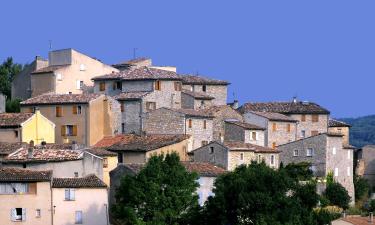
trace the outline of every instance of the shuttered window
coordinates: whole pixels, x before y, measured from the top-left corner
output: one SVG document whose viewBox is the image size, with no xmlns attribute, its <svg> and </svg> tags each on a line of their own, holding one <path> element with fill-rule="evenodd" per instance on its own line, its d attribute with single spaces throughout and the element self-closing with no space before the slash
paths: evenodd
<svg viewBox="0 0 375 225">
<path fill-rule="evenodd" d="M 146 102 L 146 110 L 148 111 L 157 109 L 156 108 L 156 103 L 154 102 Z"/>
<path fill-rule="evenodd" d="M 60 106 L 56 106 L 55 110 L 56 112 L 56 117 L 62 117 L 62 107 Z"/>
<path fill-rule="evenodd" d="M 12 208 L 10 214 L 11 212 L 11 221 L 16 222 L 22 221 L 26 221 L 26 209 L 24 208 Z"/>
<path fill-rule="evenodd" d="M 61 136 L 77 136 L 78 130 L 77 125 L 65 125 L 61 126 Z"/>
<path fill-rule="evenodd" d="M 72 136 L 77 136 L 77 125 L 73 125 L 73 131 Z"/>
<path fill-rule="evenodd" d="M 61 136 L 66 136 L 66 126 L 64 125 L 62 126 L 61 127 Z"/>
<path fill-rule="evenodd" d="M 277 129 L 277 125 L 278 124 L 274 123 L 272 125 L 272 131 L 276 131 Z"/>
<path fill-rule="evenodd" d="M 312 122 L 319 122 L 319 115 L 318 114 L 314 114 L 313 116 L 312 114 Z"/>
<path fill-rule="evenodd" d="M 254 141 L 258 140 L 257 139 L 257 132 L 251 132 L 251 139 Z"/>
<path fill-rule="evenodd" d="M 120 106 L 121 108 L 121 112 L 124 112 L 124 103 L 122 101 Z"/>
<path fill-rule="evenodd" d="M 155 81 L 155 90 L 161 90 L 161 81 L 157 80 L 159 81 Z"/>
<path fill-rule="evenodd" d="M 73 107 L 73 114 L 77 114 L 77 110 L 78 112 L 77 107 L 76 105 L 74 106 Z"/>
<path fill-rule="evenodd" d="M 319 132 L 317 131 L 311 131 L 311 136 L 315 136 L 319 134 Z"/>
<path fill-rule="evenodd" d="M 304 122 L 306 121 L 306 115 L 302 114 L 304 115 L 301 115 L 301 121 Z"/>
<path fill-rule="evenodd" d="M 291 132 L 291 124 L 287 124 L 287 132 Z"/>
<path fill-rule="evenodd" d="M 276 142 L 273 142 L 272 145 L 272 149 L 276 149 Z"/>
<path fill-rule="evenodd" d="M 100 82 L 99 85 L 99 90 L 101 91 L 105 91 L 105 82 Z"/>
<path fill-rule="evenodd" d="M 69 188 L 65 189 L 65 201 L 74 201 L 75 199 L 75 189 L 74 189 Z"/>
<path fill-rule="evenodd" d="M 206 129 L 207 127 L 207 121 L 205 119 L 203 122 L 203 129 Z"/>
<path fill-rule="evenodd" d="M 75 224 L 82 224 L 83 222 L 82 215 L 82 211 L 76 211 L 75 214 Z"/>
<path fill-rule="evenodd" d="M 188 127 L 191 128 L 192 128 L 192 119 L 189 119 L 188 122 Z"/>
<path fill-rule="evenodd" d="M 181 91 L 182 89 L 182 87 L 181 82 L 176 81 L 175 83 L 174 81 L 174 85 L 175 91 Z"/>
</svg>

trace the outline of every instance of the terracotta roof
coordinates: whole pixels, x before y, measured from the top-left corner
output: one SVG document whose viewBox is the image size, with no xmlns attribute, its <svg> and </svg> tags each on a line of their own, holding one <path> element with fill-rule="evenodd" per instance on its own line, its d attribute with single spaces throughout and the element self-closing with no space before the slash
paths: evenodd
<svg viewBox="0 0 375 225">
<path fill-rule="evenodd" d="M 199 176 L 204 177 L 216 177 L 226 172 L 225 169 L 222 168 L 209 163 L 199 162 L 181 162 L 184 166 L 189 172 L 195 172 L 199 174 Z"/>
<path fill-rule="evenodd" d="M 223 145 L 232 151 L 252 151 L 260 153 L 277 153 L 280 151 L 267 147 L 265 147 L 248 143 L 246 143 L 239 141 L 226 141 L 221 145 Z"/>
<path fill-rule="evenodd" d="M 52 171 L 43 171 L 29 170 L 18 168 L 14 168 L 0 167 L 0 182 L 17 182 L 24 181 L 28 182 L 37 181 L 50 181 L 52 177 Z"/>
<path fill-rule="evenodd" d="M 141 67 L 137 68 L 130 68 L 119 72 L 115 72 L 108 74 L 92 78 L 92 80 L 114 80 L 112 79 L 121 80 L 181 80 L 181 78 L 175 73 L 176 72 L 159 69 L 147 67 Z"/>
<path fill-rule="evenodd" d="M 224 121 L 227 123 L 233 124 L 243 128 L 245 129 L 252 130 L 265 130 L 265 128 L 252 124 L 238 121 Z"/>
<path fill-rule="evenodd" d="M 20 127 L 22 123 L 26 121 L 34 115 L 33 113 L 0 113 L 0 127 L 4 128 L 9 127 Z"/>
<path fill-rule="evenodd" d="M 129 138 L 128 135 L 117 135 L 115 136 L 107 136 L 102 139 L 96 143 L 93 147 L 96 148 L 107 148 L 117 143 L 118 143 L 123 140 L 127 140 Z"/>
<path fill-rule="evenodd" d="M 28 145 L 25 143 L 19 142 L 15 143 L 5 142 L 0 142 L 0 155 L 8 155 L 24 147 Z"/>
<path fill-rule="evenodd" d="M 54 178 L 53 181 L 52 187 L 55 188 L 106 188 L 107 186 L 106 184 L 95 175 L 91 174 L 84 177 L 74 178 Z"/>
<path fill-rule="evenodd" d="M 178 143 L 189 138 L 189 135 L 155 135 L 157 134 L 141 136 L 130 134 L 128 135 L 123 135 L 124 137 L 118 142 L 109 147 L 108 150 L 117 151 L 136 151 L 145 152 L 161 148 L 162 147 Z"/>
<path fill-rule="evenodd" d="M 252 113 L 265 118 L 272 121 L 276 121 L 291 122 L 297 122 L 297 120 L 295 120 L 289 117 L 279 113 L 271 112 L 265 112 L 253 111 L 249 111 L 247 112 Z"/>
<path fill-rule="evenodd" d="M 91 152 L 90 153 L 95 155 L 98 156 L 102 157 L 103 156 L 117 156 L 117 154 L 113 152 L 111 152 L 107 150 L 104 148 L 98 148 L 92 147 L 94 148 L 90 148 L 86 149 L 87 152 Z"/>
<path fill-rule="evenodd" d="M 141 99 L 145 96 L 151 92 L 124 92 L 119 94 L 113 97 L 115 98 L 115 99 L 120 101 L 123 100 L 137 100 Z"/>
<path fill-rule="evenodd" d="M 88 103 L 102 95 L 100 94 L 95 93 L 85 94 L 58 94 L 46 93 L 48 94 L 43 94 L 26 100 L 22 102 L 21 101 L 21 105 L 42 105 L 61 104 L 83 104 Z"/>
<path fill-rule="evenodd" d="M 330 112 L 326 109 L 315 103 L 311 102 L 304 102 L 299 101 L 295 102 L 273 102 L 251 103 L 246 103 L 242 106 L 241 106 L 239 110 L 243 113 L 250 111 L 271 112 L 281 113 L 286 114 L 329 114 Z"/>
<path fill-rule="evenodd" d="M 193 84 L 197 85 L 201 84 L 212 85 L 229 85 L 230 83 L 226 81 L 222 80 L 213 79 L 196 75 L 183 74 L 179 75 L 182 80 L 182 83 L 185 84 Z"/>
<path fill-rule="evenodd" d="M 214 117 L 210 114 L 209 114 L 204 110 L 185 109 L 176 109 L 164 108 L 176 112 L 181 113 L 188 117 L 197 117 L 208 118 L 212 118 Z"/>
<path fill-rule="evenodd" d="M 50 73 L 55 71 L 61 68 L 63 68 L 71 65 L 68 64 L 66 65 L 59 65 L 49 66 L 42 68 L 39 69 L 32 72 L 31 74 L 37 74 L 46 73 Z"/>
<path fill-rule="evenodd" d="M 83 155 L 83 151 L 81 150 L 55 149 L 39 149 L 35 148 L 34 147 L 33 152 L 31 157 L 28 157 L 28 148 L 23 148 L 7 156 L 4 160 L 4 162 L 24 163 L 25 162 L 53 162 L 68 161 L 79 160 L 81 159 Z"/>
<path fill-rule="evenodd" d="M 350 127 L 352 126 L 342 121 L 337 120 L 330 118 L 328 124 L 329 127 Z"/>
<path fill-rule="evenodd" d="M 196 98 L 194 99 L 210 100 L 214 99 L 214 97 L 208 95 L 202 92 L 195 92 L 187 90 L 182 90 L 182 93 L 190 96 Z"/>
</svg>

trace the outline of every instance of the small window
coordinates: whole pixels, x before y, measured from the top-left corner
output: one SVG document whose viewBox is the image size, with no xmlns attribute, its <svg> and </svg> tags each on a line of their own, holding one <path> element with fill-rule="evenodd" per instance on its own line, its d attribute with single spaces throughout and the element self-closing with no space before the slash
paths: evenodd
<svg viewBox="0 0 375 225">
<path fill-rule="evenodd" d="M 118 153 L 118 163 L 123 163 L 123 157 L 122 153 Z"/>
<path fill-rule="evenodd" d="M 99 83 L 99 91 L 105 91 L 106 87 L 105 89 L 105 82 L 103 81 Z"/>
<path fill-rule="evenodd" d="M 85 65 L 83 64 L 81 64 L 80 67 L 80 71 L 85 71 L 86 69 Z"/>
<path fill-rule="evenodd" d="M 202 85 L 202 91 L 205 92 L 207 91 L 207 86 L 206 85 Z"/>
<path fill-rule="evenodd" d="M 214 147 L 210 147 L 210 154 L 214 154 Z"/>
<path fill-rule="evenodd" d="M 116 81 L 116 86 L 118 90 L 122 90 L 122 83 L 123 82 L 119 81 L 117 83 Z"/>
<path fill-rule="evenodd" d="M 121 102 L 120 104 L 121 112 L 124 112 L 124 102 Z"/>
<path fill-rule="evenodd" d="M 156 108 L 156 103 L 154 102 L 146 102 L 146 110 L 148 111 L 157 109 Z"/>
<path fill-rule="evenodd" d="M 291 131 L 291 124 L 287 124 L 287 132 L 290 133 Z"/>
<path fill-rule="evenodd" d="M 271 155 L 270 162 L 270 163 L 273 167 L 275 164 L 275 156 L 273 155 Z"/>
<path fill-rule="evenodd" d="M 62 107 L 61 106 L 57 106 L 55 107 L 56 117 L 62 117 Z"/>
<path fill-rule="evenodd" d="M 304 115 L 301 115 L 301 121 L 304 122 L 306 121 L 306 115 L 302 114 Z"/>
<path fill-rule="evenodd" d="M 333 147 L 332 152 L 334 156 L 336 153 L 336 147 Z"/>
<path fill-rule="evenodd" d="M 206 129 L 207 127 L 207 121 L 205 119 L 203 122 L 203 129 Z"/>
<path fill-rule="evenodd" d="M 84 84 L 83 81 L 77 80 L 76 83 L 76 89 L 78 90 L 82 89 Z"/>
<path fill-rule="evenodd" d="M 41 209 L 36 209 L 36 217 L 39 218 L 41 217 Z"/>
<path fill-rule="evenodd" d="M 313 156 L 314 152 L 312 148 L 308 148 L 306 152 L 306 156 L 311 157 Z"/>
<path fill-rule="evenodd" d="M 319 131 L 311 131 L 311 136 L 314 136 L 319 135 Z"/>
<path fill-rule="evenodd" d="M 182 86 L 181 82 L 175 81 L 174 83 L 174 87 L 175 91 L 181 91 L 182 90 Z"/>
<path fill-rule="evenodd" d="M 204 146 L 208 144 L 208 141 L 205 141 L 205 140 L 201 142 L 201 146 Z"/>
<path fill-rule="evenodd" d="M 81 114 L 82 112 L 82 107 L 80 106 L 75 106 L 77 105 L 73 106 L 72 110 L 73 108 L 72 112 L 73 110 L 73 114 Z"/>
<path fill-rule="evenodd" d="M 258 163 L 261 163 L 263 161 L 262 157 L 263 156 L 259 154 L 257 158 Z"/>
<path fill-rule="evenodd" d="M 301 138 L 305 138 L 306 136 L 306 131 L 305 130 L 301 130 Z"/>
<path fill-rule="evenodd" d="M 188 122 L 188 127 L 191 128 L 192 128 L 192 119 L 189 119 Z"/>
<path fill-rule="evenodd" d="M 122 133 L 125 133 L 125 123 L 121 123 L 121 129 Z"/>
<path fill-rule="evenodd" d="M 244 153 L 240 153 L 240 160 L 243 161 L 244 159 Z"/>
<path fill-rule="evenodd" d="M 74 172 L 74 177 L 79 177 L 79 173 L 78 172 Z"/>
<path fill-rule="evenodd" d="M 82 215 L 82 211 L 76 211 L 75 214 L 75 224 L 82 224 L 83 222 Z"/>
<path fill-rule="evenodd" d="M 155 81 L 155 90 L 161 90 L 161 81 L 157 80 L 159 81 Z"/>
<path fill-rule="evenodd" d="M 256 141 L 257 139 L 257 132 L 251 132 L 251 140 Z"/>
<path fill-rule="evenodd" d="M 62 74 L 61 73 L 57 73 L 56 76 L 57 80 L 60 81 L 63 79 Z"/>
<path fill-rule="evenodd" d="M 334 176 L 337 177 L 339 175 L 339 171 L 338 168 L 335 168 L 334 172 Z"/>
<path fill-rule="evenodd" d="M 11 209 L 11 221 L 16 222 L 22 221 L 26 221 L 26 209 L 24 208 L 15 208 Z"/>
<path fill-rule="evenodd" d="M 77 125 L 64 125 L 66 126 L 62 126 L 61 129 L 61 135 L 64 136 L 77 136 Z"/>
<path fill-rule="evenodd" d="M 108 158 L 103 158 L 103 168 L 108 168 Z"/>
<path fill-rule="evenodd" d="M 312 117 L 312 122 L 319 122 L 319 115 L 317 114 L 313 114 Z"/>
<path fill-rule="evenodd" d="M 75 189 L 74 189 L 69 188 L 65 189 L 65 201 L 74 201 L 75 199 Z"/>
<path fill-rule="evenodd" d="M 274 123 L 272 125 L 272 131 L 276 132 L 275 131 L 277 130 L 277 125 L 278 124 Z"/>
<path fill-rule="evenodd" d="M 19 135 L 18 130 L 16 130 L 14 131 L 15 137 L 16 138 L 18 138 Z"/>
<path fill-rule="evenodd" d="M 295 157 L 299 156 L 299 150 L 294 150 L 293 153 L 294 158 Z"/>
</svg>

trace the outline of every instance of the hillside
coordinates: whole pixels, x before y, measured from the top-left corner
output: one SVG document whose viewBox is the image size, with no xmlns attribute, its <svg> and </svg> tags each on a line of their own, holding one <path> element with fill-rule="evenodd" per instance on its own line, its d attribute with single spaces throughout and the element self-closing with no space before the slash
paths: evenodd
<svg viewBox="0 0 375 225">
<path fill-rule="evenodd" d="M 346 118 L 338 119 L 352 125 L 351 130 L 350 136 L 350 140 L 351 144 L 357 147 L 362 147 L 368 144 L 375 144 L 375 115 L 371 115 L 369 116 L 354 118 Z"/>
</svg>

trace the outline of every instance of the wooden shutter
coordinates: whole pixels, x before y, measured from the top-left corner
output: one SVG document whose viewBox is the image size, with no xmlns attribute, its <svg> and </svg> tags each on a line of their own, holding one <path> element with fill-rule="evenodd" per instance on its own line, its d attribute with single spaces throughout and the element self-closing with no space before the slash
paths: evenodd
<svg viewBox="0 0 375 225">
<path fill-rule="evenodd" d="M 99 87 L 100 92 L 101 91 L 105 91 L 105 82 L 100 82 Z"/>
<path fill-rule="evenodd" d="M 69 200 L 70 196 L 70 194 L 69 189 L 65 189 L 65 200 Z"/>
<path fill-rule="evenodd" d="M 70 193 L 70 200 L 75 200 L 75 189 L 69 189 Z"/>
<path fill-rule="evenodd" d="M 311 136 L 315 136 L 319 134 L 319 132 L 317 131 L 311 131 Z"/>
<path fill-rule="evenodd" d="M 273 123 L 272 126 L 272 131 L 276 131 L 277 127 L 276 123 Z"/>
<path fill-rule="evenodd" d="M 61 127 L 61 136 L 66 136 L 66 126 L 64 125 L 62 126 Z"/>
<path fill-rule="evenodd" d="M 315 114 L 313 115 L 312 116 L 312 122 L 319 122 L 319 115 Z"/>
<path fill-rule="evenodd" d="M 122 101 L 120 107 L 121 105 L 121 112 L 124 112 L 124 103 Z"/>
<path fill-rule="evenodd" d="M 61 106 L 56 106 L 55 111 L 56 109 L 56 117 L 62 117 L 62 110 Z"/>
<path fill-rule="evenodd" d="M 276 142 L 273 142 L 272 145 L 272 149 L 276 149 Z"/>
<path fill-rule="evenodd" d="M 77 136 L 77 125 L 73 125 L 73 132 L 72 136 Z"/>
<path fill-rule="evenodd" d="M 188 127 L 191 128 L 192 128 L 192 119 L 189 119 L 188 122 Z"/>
<path fill-rule="evenodd" d="M 157 80 L 156 82 L 155 80 L 155 90 L 161 90 L 161 81 Z"/>
<path fill-rule="evenodd" d="M 37 192 L 37 183 L 29 183 L 28 186 L 29 184 L 29 189 L 28 193 L 31 194 L 36 194 Z"/>
<path fill-rule="evenodd" d="M 26 221 L 26 208 L 22 208 L 22 221 Z"/>
<path fill-rule="evenodd" d="M 77 106 L 75 104 L 73 107 L 73 114 L 77 114 Z"/>
<path fill-rule="evenodd" d="M 291 132 L 291 125 L 289 124 L 287 124 L 287 132 Z"/>
<path fill-rule="evenodd" d="M 301 115 L 301 121 L 304 122 L 306 121 L 306 115 L 302 114 L 304 115 Z"/>
<path fill-rule="evenodd" d="M 10 212 L 11 221 L 15 222 L 16 220 L 17 213 L 15 208 L 12 208 Z"/>
<path fill-rule="evenodd" d="M 206 120 L 204 120 L 203 127 L 205 130 L 207 128 L 207 124 Z"/>
</svg>

